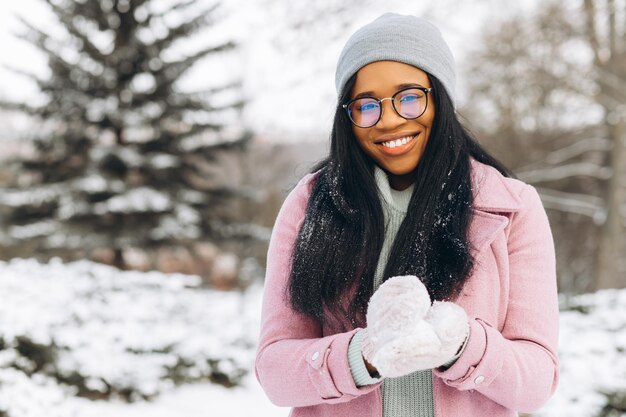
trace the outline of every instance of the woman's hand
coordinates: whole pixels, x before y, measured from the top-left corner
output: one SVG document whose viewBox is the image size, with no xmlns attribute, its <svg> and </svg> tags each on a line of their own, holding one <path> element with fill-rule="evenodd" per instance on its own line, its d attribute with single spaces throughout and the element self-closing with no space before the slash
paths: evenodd
<svg viewBox="0 0 626 417">
<path fill-rule="evenodd" d="M 416 276 L 394 276 L 383 283 L 370 299 L 366 316 L 368 327 L 364 330 L 362 350 L 363 357 L 374 369 L 368 369 L 386 377 L 398 377 L 421 370 L 439 367 L 452 359 L 462 345 L 469 331 L 467 315 L 461 307 L 451 302 L 436 302 L 432 304 L 427 290 L 424 285 Z"/>
</svg>

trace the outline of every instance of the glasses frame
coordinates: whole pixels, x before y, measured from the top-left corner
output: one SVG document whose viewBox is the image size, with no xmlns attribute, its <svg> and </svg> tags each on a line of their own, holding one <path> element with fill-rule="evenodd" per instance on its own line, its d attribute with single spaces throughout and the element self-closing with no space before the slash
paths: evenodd
<svg viewBox="0 0 626 417">
<path fill-rule="evenodd" d="M 399 90 L 390 97 L 379 99 L 377 97 L 369 96 L 364 96 L 353 99 L 342 105 L 352 123 L 356 126 L 362 128 L 369 128 L 374 126 L 381 120 L 384 111 L 382 103 L 385 100 L 391 100 L 392 106 L 397 115 L 407 120 L 413 120 L 422 116 L 428 107 L 428 93 L 432 91 L 432 87 L 429 88 L 416 85 L 416 86 L 407 87 Z M 426 102 L 423 111 L 416 117 L 409 118 L 402 116 L 395 106 L 395 97 L 403 91 L 414 89 L 420 90 L 425 93 Z M 380 109 L 379 115 L 376 121 L 372 124 L 368 126 L 360 126 L 351 117 L 348 107 L 354 102 L 365 98 L 369 98 L 378 102 Z"/>
</svg>

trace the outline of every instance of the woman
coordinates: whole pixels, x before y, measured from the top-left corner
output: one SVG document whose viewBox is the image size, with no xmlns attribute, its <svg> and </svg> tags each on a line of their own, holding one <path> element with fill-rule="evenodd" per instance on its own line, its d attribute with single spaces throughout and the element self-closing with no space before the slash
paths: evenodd
<svg viewBox="0 0 626 417">
<path fill-rule="evenodd" d="M 338 99 L 329 155 L 289 193 L 276 219 L 269 246 L 261 331 L 255 366 L 256 376 L 269 398 L 277 405 L 294 407 L 291 416 L 512 416 L 538 409 L 554 392 L 558 379 L 558 314 L 554 247 L 548 219 L 535 188 L 520 181 L 476 143 L 456 118 L 454 96 L 455 73 L 453 55 L 434 25 L 418 17 L 387 13 L 355 32 L 344 47 L 335 73 Z"/>
</svg>

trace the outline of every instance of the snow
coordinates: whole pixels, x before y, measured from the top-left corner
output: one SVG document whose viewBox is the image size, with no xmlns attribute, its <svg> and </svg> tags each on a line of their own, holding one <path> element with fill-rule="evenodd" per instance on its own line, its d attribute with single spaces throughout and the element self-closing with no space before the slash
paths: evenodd
<svg viewBox="0 0 626 417">
<path fill-rule="evenodd" d="M 131 88 L 133 91 L 133 93 L 145 93 L 145 94 L 153 92 L 156 87 L 156 81 L 153 75 L 149 73 L 137 73 L 131 82 Z"/>
<path fill-rule="evenodd" d="M 58 227 L 56 222 L 47 220 L 43 220 L 22 226 L 11 226 L 9 234 L 10 238 L 4 234 L 0 235 L 3 243 L 11 243 L 11 238 L 19 240 L 24 239 L 31 239 L 31 238 L 49 235 L 57 231 Z"/>
<path fill-rule="evenodd" d="M 561 378 L 555 395 L 538 416 L 544 417 L 553 416 L 584 417 L 597 415 L 606 402 L 606 396 L 601 392 L 626 392 L 626 331 L 626 289 L 620 290 L 602 290 L 595 293 L 578 296 L 563 300 L 560 318 L 560 332 L 559 347 Z"/>
<path fill-rule="evenodd" d="M 21 190 L 2 191 L 2 204 L 13 207 L 20 207 L 28 204 L 37 205 L 41 205 L 52 202 L 57 197 L 59 190 L 53 186 L 48 186 L 46 187 L 41 187 L 34 190 L 30 189 L 25 191 Z"/>
<path fill-rule="evenodd" d="M 0 409 L 14 410 L 8 415 L 44 415 L 40 414 L 21 414 L 20 401 L 48 386 L 56 398 L 65 392 L 59 407 L 76 403 L 72 390 L 80 389 L 90 391 L 91 396 L 127 398 L 134 401 L 153 397 L 170 390 L 179 382 L 196 382 L 216 377 L 236 384 L 252 365 L 257 302 L 248 302 L 249 294 L 201 290 L 199 277 L 173 274 L 122 272 L 110 267 L 85 261 L 65 265 L 56 259 L 45 265 L 32 260 L 15 259 L 8 263 L 0 263 L 0 291 L 5 295 L 0 306 L 0 353 L 0 384 L 14 387 L 0 390 L 6 397 L 0 397 Z M 69 389 L 59 381 L 76 378 L 80 381 Z M 41 409 L 56 408 L 45 397 L 40 401 Z M 26 345 L 33 346 L 38 354 L 28 355 L 23 353 Z M 224 326 L 224 323 L 237 323 L 239 326 Z M 30 379 L 25 376 L 34 372 Z M 250 291 L 259 291 L 257 286 Z"/>
<path fill-rule="evenodd" d="M 63 264 L 57 258 L 45 264 L 30 259 L 15 259 L 9 262 L 0 262 L 0 292 L 4 295 L 0 307 L 0 415 L 4 410 L 10 417 L 53 416 L 101 417 L 112 415 L 119 417 L 204 416 L 287 416 L 290 409 L 277 407 L 270 403 L 255 378 L 252 368 L 259 328 L 262 288 L 257 279 L 245 292 L 223 292 L 202 288 L 198 277 L 179 274 L 129 272 L 86 261 Z M 626 290 L 604 290 L 596 293 L 562 298 L 560 341 L 561 381 L 554 396 L 534 417 L 586 417 L 596 415 L 606 402 L 605 392 L 621 392 L 626 386 L 626 360 L 623 353 L 626 348 Z M 24 339 L 41 346 L 56 346 L 56 358 L 37 371 L 37 362 L 19 352 L 17 342 Z M 55 375 L 70 375 L 74 372 L 84 378 L 85 388 L 105 399 L 95 400 L 77 396 L 77 385 L 63 385 Z M 237 385 L 229 388 L 205 381 L 211 371 L 227 373 Z M 178 373 L 184 378 L 178 386 L 167 373 L 167 368 L 180 359 L 186 364 Z M 124 389 L 131 391 L 130 402 L 125 401 Z M 211 369 L 211 360 L 218 364 Z"/>
<path fill-rule="evenodd" d="M 199 226 L 201 219 L 198 213 L 189 206 L 182 204 L 177 204 L 175 208 L 173 216 L 161 216 L 157 226 L 150 231 L 150 237 L 156 240 L 171 238 L 187 238 L 196 240 L 201 237 L 201 233 Z"/>
<path fill-rule="evenodd" d="M 287 417 L 290 409 L 273 405 L 267 398 L 260 388 L 252 373 L 244 379 L 242 386 L 228 389 L 220 386 L 213 386 L 205 384 L 197 384 L 185 386 L 163 395 L 156 401 L 127 404 L 116 402 L 89 402 L 85 400 L 76 401 L 82 417 L 108 417 L 112 415 L 119 417 L 173 417 L 177 416 L 194 417 L 241 417 L 245 416 L 268 417 Z"/>
<path fill-rule="evenodd" d="M 111 213 L 144 212 L 166 212 L 171 210 L 173 204 L 170 200 L 170 196 L 165 193 L 146 187 L 137 187 L 139 188 L 129 190 L 122 194 L 111 198 L 101 203 L 94 204 L 94 213 L 100 215 Z"/>
</svg>

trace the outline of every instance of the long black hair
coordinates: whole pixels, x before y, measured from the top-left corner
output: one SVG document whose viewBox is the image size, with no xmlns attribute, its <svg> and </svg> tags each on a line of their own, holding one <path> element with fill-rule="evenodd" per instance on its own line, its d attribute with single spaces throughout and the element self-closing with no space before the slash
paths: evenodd
<svg viewBox="0 0 626 417">
<path fill-rule="evenodd" d="M 384 216 L 374 176 L 374 162 L 360 147 L 352 131 L 351 123 L 341 104 L 347 102 L 357 74 L 348 80 L 337 105 L 330 138 L 331 144 L 329 154 L 310 171 L 320 171 L 313 185 L 306 212 L 292 255 L 292 267 L 288 291 L 292 308 L 324 323 L 326 310 L 342 323 L 347 319 L 355 326 L 363 324 L 368 301 L 373 292 L 374 277 L 384 238 Z M 415 172 L 415 184 L 406 215 L 394 240 L 383 276 L 383 281 L 393 276 L 411 274 L 421 278 L 434 300 L 450 300 L 459 294 L 474 265 L 468 241 L 468 230 L 473 200 L 470 175 L 470 156 L 497 169 L 505 176 L 514 176 L 506 167 L 483 149 L 457 119 L 451 100 L 441 82 L 429 73 L 435 108 L 435 116 L 427 145 Z M 349 290 L 355 291 L 351 301 L 346 298 Z"/>
</svg>

